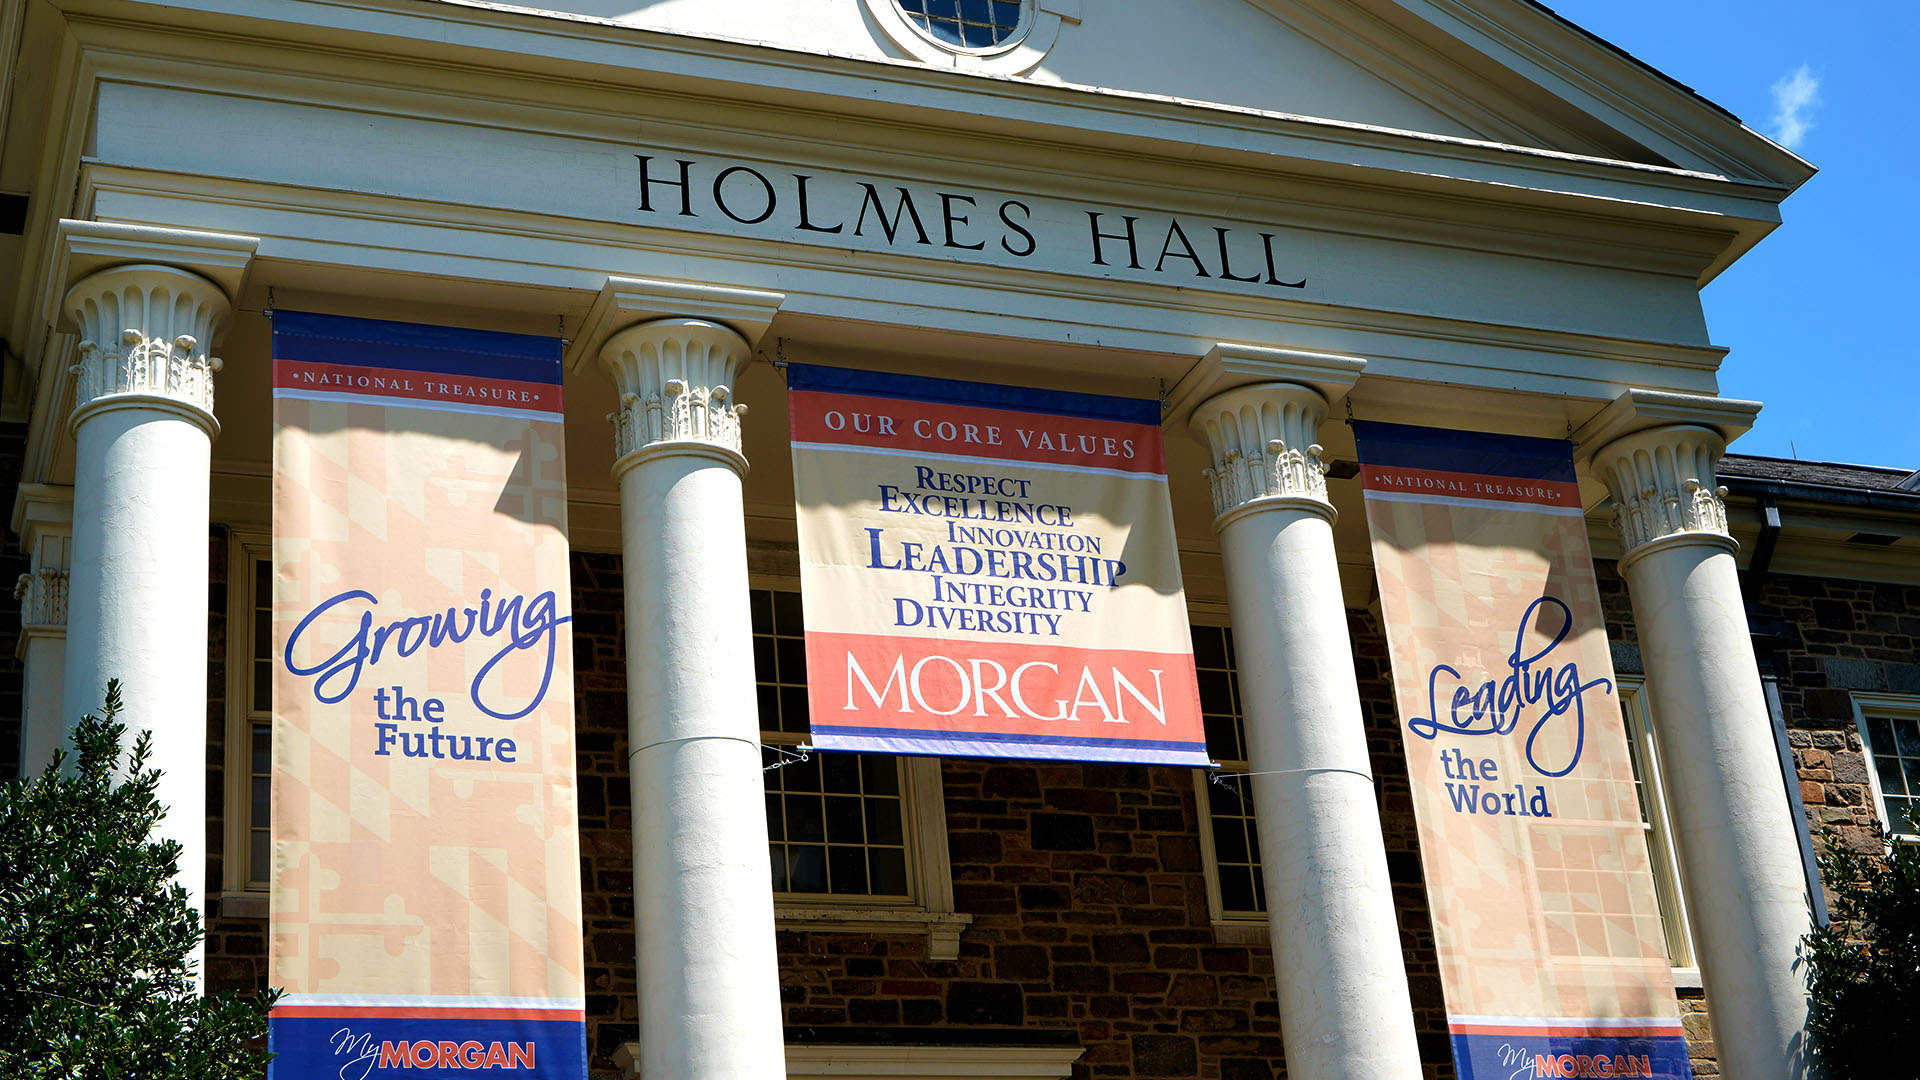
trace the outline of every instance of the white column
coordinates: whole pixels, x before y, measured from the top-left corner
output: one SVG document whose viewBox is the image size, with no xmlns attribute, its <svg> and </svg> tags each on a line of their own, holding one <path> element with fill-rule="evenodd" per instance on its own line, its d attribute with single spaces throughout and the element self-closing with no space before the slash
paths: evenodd
<svg viewBox="0 0 1920 1080">
<path fill-rule="evenodd" d="M 695 319 L 654 320 L 613 335 L 599 351 L 600 363 L 618 386 L 615 477 L 621 490 L 640 1029 L 639 1075 L 651 1080 L 760 1080 L 785 1074 L 745 553 L 740 414 L 731 389 L 751 353 L 746 339 L 722 325 Z"/>
<path fill-rule="evenodd" d="M 20 602 L 22 627 L 15 654 L 23 665 L 20 776 L 36 775 L 51 761 L 54 751 L 61 746 L 77 714 L 70 715 L 63 702 L 65 670 L 67 603 L 72 531 L 72 489 L 38 484 L 21 484 L 13 523 L 29 559 L 31 569 L 16 582 L 15 597 Z"/>
<path fill-rule="evenodd" d="M 198 275 L 168 266 L 133 263 L 91 273 L 68 291 L 63 309 L 80 334 L 74 377 L 75 480 L 64 704 L 75 713 L 99 709 L 109 679 L 120 679 L 128 729 L 154 732 L 152 766 L 164 772 L 157 795 L 167 812 L 157 832 L 181 845 L 178 880 L 195 908 L 203 911 L 206 862 L 207 631 L 210 440 L 219 430 L 213 414 L 213 374 L 221 364 L 207 349 L 231 312 L 222 288 Z"/>
<path fill-rule="evenodd" d="M 1614 495 L 1621 543 L 1620 570 L 1628 584 L 1647 680 L 1680 867 L 1722 1075 L 1748 1080 L 1774 1080 L 1807 1076 L 1805 1034 L 1807 1003 L 1803 968 L 1795 962 L 1800 939 L 1811 927 L 1805 875 L 1743 604 L 1716 465 L 1726 446 L 1722 431 L 1706 424 L 1660 424 L 1602 441 L 1588 464 Z M 1631 407 L 1608 410 L 1617 416 L 1645 409 L 1646 395 L 1634 393 L 1622 398 Z M 1669 400 L 1659 414 L 1671 418 L 1677 411 Z"/>
<path fill-rule="evenodd" d="M 1296 1080 L 1412 1079 L 1422 1075 L 1333 541 L 1334 509 L 1328 500 L 1316 432 L 1328 409 L 1327 398 L 1309 385 L 1262 381 L 1228 390 L 1200 402 L 1188 422 L 1211 450 L 1215 524 L 1225 565 L 1262 857 L 1288 1075 Z"/>
</svg>

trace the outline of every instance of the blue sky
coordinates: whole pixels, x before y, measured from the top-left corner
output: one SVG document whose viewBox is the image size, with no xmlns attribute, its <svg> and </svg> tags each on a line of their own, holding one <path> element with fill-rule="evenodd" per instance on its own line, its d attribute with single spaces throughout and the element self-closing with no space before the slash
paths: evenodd
<svg viewBox="0 0 1920 1080">
<path fill-rule="evenodd" d="M 1713 341 L 1732 350 L 1721 370 L 1721 394 L 1766 403 L 1755 429 L 1735 444 L 1736 452 L 1920 469 L 1920 270 L 1920 211 L 1914 189 L 1920 154 L 1912 127 L 1920 97 L 1920 5 L 1908 0 L 1847 0 L 1823 5 L 1772 0 L 1544 0 L 1554 11 L 1668 74 L 1814 163 L 1822 171 L 1783 204 L 1784 225 L 1704 290 L 1703 300 Z"/>
</svg>

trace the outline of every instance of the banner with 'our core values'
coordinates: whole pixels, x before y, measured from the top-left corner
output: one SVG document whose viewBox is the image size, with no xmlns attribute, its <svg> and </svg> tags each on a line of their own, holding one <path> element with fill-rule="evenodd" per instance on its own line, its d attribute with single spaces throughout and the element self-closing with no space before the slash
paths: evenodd
<svg viewBox="0 0 1920 1080">
<path fill-rule="evenodd" d="M 1457 1071 L 1462 1080 L 1589 1076 L 1691 1078 L 1624 723 L 1615 688 L 1599 595 L 1568 442 L 1356 421 L 1359 459 Z"/>
<path fill-rule="evenodd" d="M 287 991 L 269 1017 L 273 1080 L 344 1080 L 485 1070 L 487 1075 L 580 1080 L 586 1073 L 559 342 L 551 339 L 278 311 L 274 317 L 273 773 L 270 981 Z"/>
<path fill-rule="evenodd" d="M 788 370 L 812 738 L 821 750 L 1208 765 L 1164 465 L 1157 402 L 1044 391 L 794 364 Z"/>
</svg>

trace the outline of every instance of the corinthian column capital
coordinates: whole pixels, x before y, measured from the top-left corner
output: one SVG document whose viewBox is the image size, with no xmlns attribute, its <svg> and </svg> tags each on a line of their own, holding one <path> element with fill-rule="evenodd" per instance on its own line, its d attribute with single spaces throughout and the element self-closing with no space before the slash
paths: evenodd
<svg viewBox="0 0 1920 1080">
<path fill-rule="evenodd" d="M 1737 546 L 1730 534 L 1724 500 L 1726 489 L 1717 484 L 1715 468 L 1726 447 L 1723 437 L 1709 428 L 1684 425 L 1651 428 L 1613 441 L 1592 456 L 1591 467 L 1611 492 L 1615 505 L 1613 522 L 1621 541 L 1621 561 L 1626 562 L 1654 542 L 1677 538 L 1723 546 L 1732 551 Z"/>
<path fill-rule="evenodd" d="M 69 571 L 55 567 L 42 566 L 29 573 L 21 574 L 16 583 L 14 595 L 21 607 L 22 629 L 32 629 L 45 627 L 64 627 L 67 620 L 67 587 Z"/>
<path fill-rule="evenodd" d="M 67 619 L 67 591 L 72 547 L 72 488 L 34 483 L 22 483 L 17 491 L 11 526 L 21 538 L 22 548 L 29 558 L 30 570 L 17 579 L 14 596 L 20 602 L 23 637 L 36 633 L 63 633 Z"/>
<path fill-rule="evenodd" d="M 1574 435 L 1587 466 L 1608 488 L 1615 505 L 1614 523 L 1620 538 L 1622 567 L 1654 549 L 1677 544 L 1705 544 L 1733 551 L 1737 546 L 1729 531 L 1723 488 L 1717 482 L 1716 467 L 1730 439 L 1745 431 L 1760 408 L 1757 403 L 1635 389 L 1624 392 Z"/>
<path fill-rule="evenodd" d="M 735 401 L 732 388 L 752 354 L 747 340 L 725 326 L 699 319 L 673 318 L 650 321 L 612 335 L 600 349 L 600 365 L 617 385 L 619 406 L 609 417 L 614 427 L 616 477 L 650 455 L 675 451 L 718 455 L 743 476 L 748 466 L 741 447 L 740 419 L 748 409 Z"/>
<path fill-rule="evenodd" d="M 1317 432 L 1328 411 L 1328 402 L 1317 390 L 1294 383 L 1261 383 L 1236 388 L 1208 399 L 1196 407 L 1188 423 L 1195 433 L 1204 436 L 1213 464 L 1202 472 L 1211 485 L 1217 526 L 1237 510 L 1263 503 L 1285 503 L 1333 519 L 1335 512 L 1328 497 Z"/>
<path fill-rule="evenodd" d="M 99 271 L 82 279 L 68 291 L 62 307 L 81 335 L 75 362 L 69 370 L 74 377 L 75 407 L 70 421 L 75 425 L 104 408 L 131 405 L 170 408 L 201 425 L 211 436 L 219 431 L 214 415 L 213 377 L 222 364 L 208 349 L 231 315 L 231 307 L 221 287 L 196 274 L 164 265 L 130 264 Z"/>
<path fill-rule="evenodd" d="M 1186 424 L 1190 434 L 1207 444 L 1212 464 L 1203 472 L 1211 486 L 1218 530 L 1241 512 L 1288 507 L 1307 510 L 1332 521 L 1336 514 L 1328 498 L 1317 433 L 1332 404 L 1353 388 L 1366 363 L 1355 357 L 1245 344 L 1219 343 L 1209 350 L 1169 394 L 1169 421 Z"/>
</svg>

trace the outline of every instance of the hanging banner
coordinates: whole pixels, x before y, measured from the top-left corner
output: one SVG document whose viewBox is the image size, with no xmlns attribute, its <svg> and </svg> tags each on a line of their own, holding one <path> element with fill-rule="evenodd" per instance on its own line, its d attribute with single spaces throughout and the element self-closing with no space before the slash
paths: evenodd
<svg viewBox="0 0 1920 1080">
<path fill-rule="evenodd" d="M 1462 1080 L 1590 1076 L 1691 1078 L 1621 709 L 1615 691 L 1599 596 L 1568 442 L 1356 421 L 1359 460 L 1457 1072 Z"/>
<path fill-rule="evenodd" d="M 273 1080 L 362 1080 L 400 1070 L 499 1070 L 503 1075 L 578 1080 L 586 1075 L 560 349 L 553 339 L 278 311 L 274 315 L 274 734 L 270 982 L 287 991 L 269 1018 Z"/>
<path fill-rule="evenodd" d="M 822 749 L 924 754 L 1208 765 L 1155 402 L 793 364 L 788 371 L 812 739 Z"/>
</svg>

